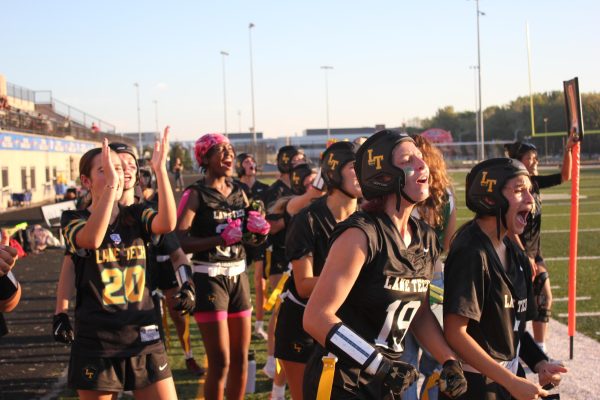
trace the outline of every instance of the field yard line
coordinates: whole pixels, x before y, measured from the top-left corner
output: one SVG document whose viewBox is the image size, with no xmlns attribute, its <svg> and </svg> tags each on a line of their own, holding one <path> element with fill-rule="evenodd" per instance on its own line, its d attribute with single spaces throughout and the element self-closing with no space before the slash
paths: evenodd
<svg viewBox="0 0 600 400">
<path fill-rule="evenodd" d="M 553 285 L 549 287 L 553 290 L 558 289 L 560 289 L 560 285 Z"/>
<path fill-rule="evenodd" d="M 562 297 L 558 298 L 553 298 L 553 302 L 564 302 L 568 301 L 568 297 Z M 580 296 L 576 297 L 577 302 L 578 301 L 591 300 L 591 296 Z"/>
<path fill-rule="evenodd" d="M 543 230 L 542 233 L 570 233 L 570 230 L 568 229 L 559 229 L 555 230 Z M 585 228 L 583 229 L 579 229 L 578 232 L 600 232 L 600 228 Z"/>
<path fill-rule="evenodd" d="M 544 199 L 543 203 L 544 205 L 553 206 L 571 206 L 571 202 L 555 202 L 552 200 L 546 200 Z M 600 204 L 600 201 L 591 201 L 593 200 L 587 201 L 588 200 L 581 201 L 581 198 L 578 204 L 583 205 Z"/>
<path fill-rule="evenodd" d="M 569 216 L 572 214 L 568 213 L 543 213 L 543 218 L 550 217 L 562 217 Z M 600 215 L 600 212 L 581 212 L 580 211 L 579 216 Z M 474 217 L 461 217 L 456 219 L 459 221 L 463 221 L 470 220 Z"/>
<path fill-rule="evenodd" d="M 544 257 L 544 260 L 547 261 L 568 261 L 569 259 L 569 257 Z M 579 260 L 596 260 L 600 259 L 600 256 L 580 256 L 576 258 Z"/>
<path fill-rule="evenodd" d="M 576 312 L 576 316 L 579 317 L 595 317 L 600 316 L 600 312 Z M 564 318 L 568 317 L 568 313 L 559 313 L 558 316 L 562 318 Z"/>
</svg>

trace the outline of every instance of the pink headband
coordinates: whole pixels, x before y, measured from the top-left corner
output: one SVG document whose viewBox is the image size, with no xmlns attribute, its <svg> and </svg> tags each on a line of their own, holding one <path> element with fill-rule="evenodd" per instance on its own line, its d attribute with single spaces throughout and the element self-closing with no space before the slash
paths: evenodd
<svg viewBox="0 0 600 400">
<path fill-rule="evenodd" d="M 222 134 L 214 133 L 210 133 L 202 136 L 196 142 L 194 151 L 196 160 L 200 166 L 203 164 L 203 159 L 209 150 L 216 145 L 224 143 L 230 143 L 228 138 Z"/>
</svg>

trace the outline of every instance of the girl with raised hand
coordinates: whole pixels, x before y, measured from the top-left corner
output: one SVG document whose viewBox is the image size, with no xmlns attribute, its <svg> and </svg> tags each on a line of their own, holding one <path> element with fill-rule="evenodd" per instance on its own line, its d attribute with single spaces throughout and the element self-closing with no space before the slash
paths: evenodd
<svg viewBox="0 0 600 400">
<path fill-rule="evenodd" d="M 440 380 L 442 391 L 456 397 L 465 391 L 466 385 L 460 364 L 444 339 L 439 325 L 429 306 L 429 284 L 433 274 L 433 267 L 440 252 L 440 247 L 433 229 L 410 215 L 415 205 L 429 197 L 429 170 L 413 140 L 408 135 L 390 130 L 382 130 L 370 137 L 357 151 L 355 168 L 364 199 L 370 201 L 362 206 L 365 211 L 355 213 L 337 225 L 331 237 L 329 253 L 322 271 L 309 299 L 303 318 L 304 329 L 324 348 L 317 348 L 307 363 L 304 380 L 304 399 L 315 399 L 323 366 L 322 357 L 332 352 L 338 359 L 332 381 L 331 398 L 399 399 L 402 392 L 417 379 L 418 373 L 411 365 L 401 361 L 405 333 L 410 330 L 416 337 L 443 366 Z M 323 386 L 328 379 L 321 379 Z"/>
<path fill-rule="evenodd" d="M 119 206 L 118 201 L 121 197 L 124 185 L 124 176 L 121 162 L 117 154 L 111 151 L 105 138 L 102 147 L 90 150 L 80 160 L 81 183 L 92 193 L 92 202 L 88 209 L 64 212 L 61 221 L 68 253 L 72 258 L 75 268 L 75 279 L 77 291 L 75 314 L 75 336 L 69 366 L 68 384 L 84 399 L 116 399 L 119 392 L 131 390 L 136 398 L 172 399 L 177 397 L 167 358 L 158 330 L 158 323 L 150 293 L 145 282 L 146 256 L 146 244 L 157 236 L 173 231 L 176 221 L 175 204 L 166 169 L 166 160 L 168 152 L 168 127 L 161 141 L 156 142 L 151 162 L 156 174 L 162 201 L 157 211 L 144 205 Z"/>
<path fill-rule="evenodd" d="M 251 305 L 249 284 L 246 269 L 244 242 L 251 241 L 256 245 L 268 233 L 270 226 L 259 212 L 249 210 L 250 205 L 243 189 L 232 181 L 235 153 L 227 137 L 220 134 L 206 134 L 197 140 L 195 147 L 196 160 L 204 172 L 204 177 L 185 190 L 179 206 L 177 231 L 183 251 L 193 254 L 191 267 L 187 281 L 180 291 L 182 300 L 192 298 L 196 290 L 194 315 L 202 335 L 208 359 L 209 366 L 204 387 L 204 396 L 208 399 L 222 399 L 226 388 L 227 399 L 243 399 L 247 375 L 247 360 L 251 334 Z"/>
</svg>

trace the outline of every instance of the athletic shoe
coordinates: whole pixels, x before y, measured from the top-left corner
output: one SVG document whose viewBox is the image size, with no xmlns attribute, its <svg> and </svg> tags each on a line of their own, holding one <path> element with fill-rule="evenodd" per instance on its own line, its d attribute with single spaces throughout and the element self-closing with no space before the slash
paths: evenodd
<svg viewBox="0 0 600 400">
<path fill-rule="evenodd" d="M 256 329 L 254 330 L 253 335 L 258 338 L 263 339 L 261 340 L 267 341 L 268 337 L 268 335 L 266 331 L 261 327 L 262 328 Z"/>
<path fill-rule="evenodd" d="M 186 359 L 185 363 L 186 363 L 187 370 L 193 374 L 199 376 L 203 376 L 205 373 L 205 369 L 198 365 L 194 358 L 192 357 L 193 358 Z"/>
</svg>

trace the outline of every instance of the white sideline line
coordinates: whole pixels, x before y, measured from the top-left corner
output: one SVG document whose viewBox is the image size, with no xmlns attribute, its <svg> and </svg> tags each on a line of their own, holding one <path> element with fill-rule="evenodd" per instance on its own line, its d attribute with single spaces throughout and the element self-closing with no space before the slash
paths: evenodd
<svg viewBox="0 0 600 400">
<path fill-rule="evenodd" d="M 580 301 L 591 300 L 591 296 L 578 296 L 577 298 L 576 296 L 576 301 Z M 563 297 L 559 298 L 553 298 L 553 302 L 566 302 L 568 301 L 568 297 Z"/>
<path fill-rule="evenodd" d="M 553 290 L 558 289 L 560 289 L 560 286 L 558 285 L 553 285 L 549 287 Z"/>
<path fill-rule="evenodd" d="M 543 234 L 548 233 L 570 233 L 570 229 L 557 229 L 555 230 L 543 230 L 542 232 Z M 578 232 L 600 232 L 600 228 L 586 228 L 584 229 L 578 229 Z"/>
<path fill-rule="evenodd" d="M 553 206 L 571 206 L 571 202 L 556 202 L 551 199 L 544 199 L 543 203 L 544 205 Z M 580 203 L 579 201 L 580 206 L 583 205 L 600 204 L 600 201 L 590 200 L 582 200 L 580 196 Z"/>
<path fill-rule="evenodd" d="M 572 214 L 568 213 L 543 213 L 543 218 L 550 217 L 564 217 L 569 216 Z M 596 215 L 600 215 L 600 212 L 580 212 L 579 215 L 580 216 Z M 465 221 L 473 219 L 473 215 L 469 217 L 462 217 L 456 219 L 459 221 Z"/>
<path fill-rule="evenodd" d="M 546 261 L 567 261 L 571 258 L 567 257 L 544 257 L 545 262 Z M 580 256 L 576 258 L 579 260 L 596 260 L 600 259 L 600 256 Z"/>
<path fill-rule="evenodd" d="M 578 317 L 595 317 L 600 316 L 600 312 L 577 312 L 576 315 Z M 568 317 L 568 313 L 559 313 L 558 316 L 564 318 Z"/>
</svg>

